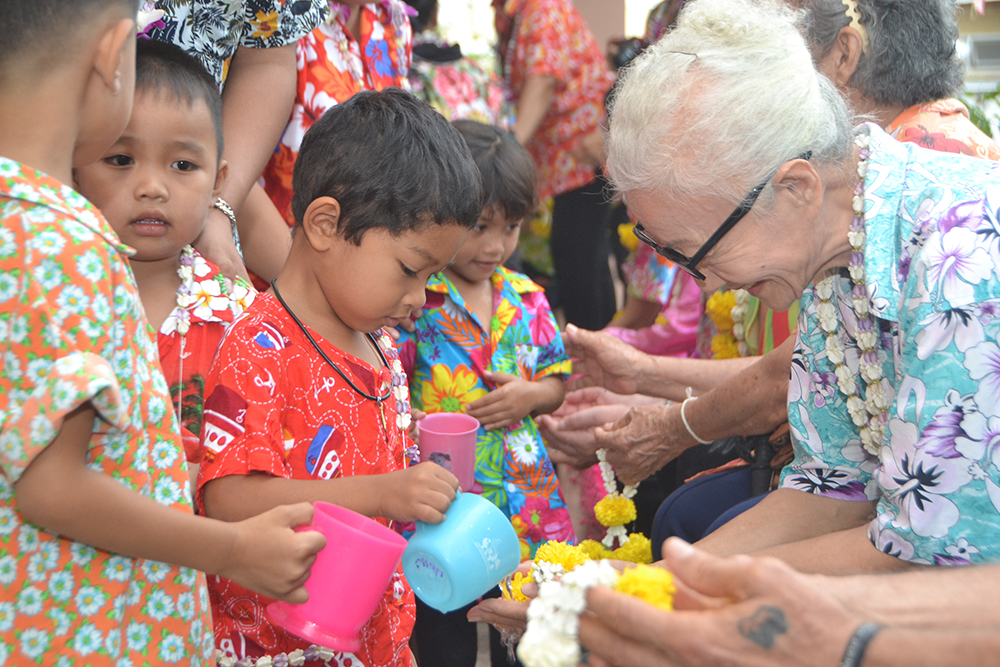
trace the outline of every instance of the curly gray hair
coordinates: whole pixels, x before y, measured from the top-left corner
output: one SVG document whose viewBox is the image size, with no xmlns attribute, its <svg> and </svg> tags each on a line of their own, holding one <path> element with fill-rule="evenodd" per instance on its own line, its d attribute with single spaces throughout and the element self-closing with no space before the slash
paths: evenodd
<svg viewBox="0 0 1000 667">
<path fill-rule="evenodd" d="M 955 49 L 958 32 L 956 17 L 957 8 L 954 0 L 856 0 L 860 21 L 868 36 L 869 48 L 861 56 L 850 84 L 871 100 L 879 104 L 907 107 L 947 97 L 955 93 L 963 84 L 964 69 Z M 819 61 L 829 53 L 840 30 L 850 23 L 841 0 L 801 0 L 800 5 L 805 12 L 804 25 L 814 58 Z"/>
<path fill-rule="evenodd" d="M 798 25 L 801 13 L 776 0 L 697 0 L 682 10 L 677 28 L 651 47 L 624 72 L 610 116 L 607 168 L 613 185 L 622 192 L 651 191 L 675 200 L 721 197 L 738 202 L 751 186 L 769 177 L 784 162 L 811 150 L 814 163 L 845 166 L 851 153 L 853 119 L 837 89 L 815 69 Z M 759 201 L 765 211 L 774 196 L 770 184 Z"/>
</svg>

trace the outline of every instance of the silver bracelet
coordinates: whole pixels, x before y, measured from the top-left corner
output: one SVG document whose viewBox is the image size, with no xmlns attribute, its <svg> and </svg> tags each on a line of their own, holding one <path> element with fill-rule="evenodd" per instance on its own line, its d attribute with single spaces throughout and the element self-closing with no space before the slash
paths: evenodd
<svg viewBox="0 0 1000 667">
<path fill-rule="evenodd" d="M 680 413 L 682 421 L 688 433 L 694 440 L 703 445 L 709 444 L 713 441 L 703 439 L 696 434 L 691 427 L 686 417 L 685 412 L 686 405 L 691 401 L 696 400 L 698 397 L 690 396 L 681 403 L 681 408 Z"/>
<path fill-rule="evenodd" d="M 233 240 L 235 246 L 242 261 L 243 255 L 241 247 L 237 225 L 236 215 L 232 207 L 224 199 L 218 198 L 213 206 L 222 212 L 230 220 Z"/>
<path fill-rule="evenodd" d="M 874 637 L 883 627 L 866 621 L 855 630 L 848 643 L 839 667 L 860 667 L 863 657 L 870 642 Z"/>
</svg>

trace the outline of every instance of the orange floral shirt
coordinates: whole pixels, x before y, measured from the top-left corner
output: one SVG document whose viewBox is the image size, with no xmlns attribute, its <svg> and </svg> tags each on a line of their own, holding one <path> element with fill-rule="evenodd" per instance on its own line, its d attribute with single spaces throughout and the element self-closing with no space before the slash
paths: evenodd
<svg viewBox="0 0 1000 667">
<path fill-rule="evenodd" d="M 510 0 L 496 12 L 500 56 L 509 96 L 519 98 L 528 79 L 535 76 L 552 76 L 557 82 L 554 98 L 542 123 L 526 147 L 532 155 L 539 171 L 539 197 L 543 199 L 579 188 L 594 178 L 595 170 L 592 166 L 575 158 L 571 153 L 583 137 L 596 131 L 604 118 L 604 97 L 615 79 L 606 64 L 604 54 L 581 16 L 570 0 Z"/>
<path fill-rule="evenodd" d="M 386 0 L 361 7 L 360 37 L 355 39 L 345 25 L 346 17 L 335 3 L 328 20 L 297 42 L 298 81 L 291 118 L 270 161 L 263 172 L 264 188 L 290 226 L 294 225 L 291 207 L 293 169 L 304 134 L 325 111 L 363 90 L 380 90 L 389 87 L 409 88 L 408 77 L 412 48 L 412 34 L 406 5 L 400 0 Z"/>
<path fill-rule="evenodd" d="M 102 216 L 79 194 L 50 177 L 11 160 L 0 158 L 0 469 L 0 664 L 21 665 L 97 666 L 165 664 L 206 664 L 212 657 L 212 634 L 204 575 L 190 569 L 108 553 L 37 528 L 21 517 L 13 486 L 30 463 L 50 444 L 67 414 L 88 402 L 98 411 L 86 462 L 140 494 L 182 512 L 191 512 L 179 432 L 153 341 L 126 258 L 129 253 Z"/>
<path fill-rule="evenodd" d="M 933 150 L 962 154 L 995 161 L 1000 159 L 1000 146 L 992 139 L 980 130 L 970 119 L 968 109 L 960 100 L 948 98 L 925 104 L 912 106 L 904 111 L 890 123 L 886 130 L 893 138 L 903 142 L 911 142 Z"/>
</svg>

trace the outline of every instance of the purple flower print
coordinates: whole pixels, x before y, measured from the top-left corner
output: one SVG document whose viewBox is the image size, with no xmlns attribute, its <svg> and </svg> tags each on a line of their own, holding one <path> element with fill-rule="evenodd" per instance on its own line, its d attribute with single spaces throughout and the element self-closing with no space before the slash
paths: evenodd
<svg viewBox="0 0 1000 667">
<path fill-rule="evenodd" d="M 969 371 L 969 376 L 978 382 L 978 389 L 975 395 L 975 401 L 981 412 L 988 416 L 1000 416 L 1000 349 L 995 342 L 985 341 L 968 349 L 965 354 L 963 364 Z"/>
<path fill-rule="evenodd" d="M 928 289 L 939 292 L 951 304 L 969 303 L 975 295 L 974 287 L 994 273 L 994 263 L 988 251 L 980 244 L 976 233 L 963 227 L 955 227 L 948 232 L 934 236 L 928 243 L 924 250 L 924 261 L 927 267 Z"/>
</svg>

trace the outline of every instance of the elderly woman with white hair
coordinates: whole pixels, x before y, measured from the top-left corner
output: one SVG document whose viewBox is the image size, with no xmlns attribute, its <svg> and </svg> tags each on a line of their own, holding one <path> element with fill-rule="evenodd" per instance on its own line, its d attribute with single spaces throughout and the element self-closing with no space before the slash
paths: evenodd
<svg viewBox="0 0 1000 667">
<path fill-rule="evenodd" d="M 705 290 L 745 288 L 771 308 L 784 309 L 800 299 L 801 314 L 788 405 L 796 458 L 782 477 L 781 489 L 701 542 L 716 555 L 768 550 L 801 569 L 832 573 L 901 569 L 914 564 L 959 564 L 1000 561 L 1000 350 L 995 341 L 1000 322 L 1000 226 L 994 213 L 1000 201 L 1000 175 L 994 163 L 937 153 L 894 141 L 874 124 L 852 129 L 851 115 L 829 80 L 817 73 L 789 8 L 777 2 L 742 0 L 698 0 L 683 13 L 678 28 L 653 47 L 627 72 L 610 119 L 608 172 L 636 216 L 643 239 L 705 283 Z"/>
</svg>

